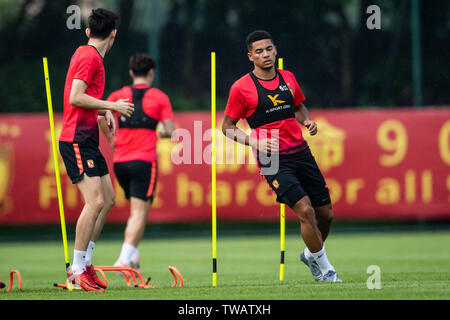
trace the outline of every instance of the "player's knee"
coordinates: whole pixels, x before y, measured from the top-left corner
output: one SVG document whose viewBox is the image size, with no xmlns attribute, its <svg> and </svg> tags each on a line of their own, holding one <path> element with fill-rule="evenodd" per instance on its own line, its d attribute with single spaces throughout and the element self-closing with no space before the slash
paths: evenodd
<svg viewBox="0 0 450 320">
<path fill-rule="evenodd" d="M 103 208 L 105 204 L 104 198 L 103 195 L 99 194 L 92 199 L 87 202 L 87 203 L 93 210 L 95 212 L 98 214 Z"/>
<path fill-rule="evenodd" d="M 332 223 L 334 219 L 334 214 L 331 205 L 330 205 L 326 207 L 320 215 L 321 219 L 322 220 L 327 223 L 330 224 Z"/>
<path fill-rule="evenodd" d="M 315 212 L 312 206 L 311 205 L 303 204 L 296 204 L 294 207 L 294 211 L 297 215 L 300 220 L 300 222 L 307 223 L 315 223 Z"/>
<path fill-rule="evenodd" d="M 334 218 L 334 214 L 332 210 L 329 210 L 328 215 L 326 217 L 327 222 L 330 224 L 333 222 Z"/>
<path fill-rule="evenodd" d="M 135 208 L 130 211 L 130 219 L 137 222 L 142 221 L 146 221 L 148 214 L 146 211 L 141 208 Z"/>
<path fill-rule="evenodd" d="M 108 209 L 109 210 L 111 210 L 114 206 L 116 202 L 116 198 L 115 195 L 111 195 L 107 197 L 106 197 L 104 201 L 104 207 Z"/>
</svg>

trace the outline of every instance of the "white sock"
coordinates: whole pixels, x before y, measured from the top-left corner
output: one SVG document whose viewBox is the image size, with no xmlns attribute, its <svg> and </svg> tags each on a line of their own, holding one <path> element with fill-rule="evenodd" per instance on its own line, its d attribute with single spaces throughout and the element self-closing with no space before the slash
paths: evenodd
<svg viewBox="0 0 450 320">
<path fill-rule="evenodd" d="M 135 247 L 135 249 L 130 259 L 130 262 L 138 263 L 139 261 L 139 252 L 138 247 Z"/>
<path fill-rule="evenodd" d="M 86 251 L 82 251 L 74 250 L 74 257 L 72 266 L 72 270 L 73 274 L 79 274 L 83 273 L 86 269 L 85 268 L 85 261 Z"/>
<path fill-rule="evenodd" d="M 92 256 L 93 250 L 95 246 L 95 242 L 91 241 L 90 241 L 86 252 L 85 263 L 85 265 L 89 266 L 92 265 Z"/>
<path fill-rule="evenodd" d="M 307 246 L 304 251 L 305 255 L 306 258 L 309 259 L 313 257 L 309 249 L 308 248 Z"/>
<path fill-rule="evenodd" d="M 324 246 L 319 252 L 313 253 L 312 252 L 310 253 L 314 258 L 318 264 L 322 272 L 325 274 L 330 270 L 334 270 L 333 266 L 329 263 L 326 253 L 325 248 Z"/>
<path fill-rule="evenodd" d="M 129 244 L 125 243 L 123 243 L 122 249 L 119 258 L 124 264 L 129 265 L 130 263 L 131 258 L 133 254 L 137 249 L 137 248 Z"/>
</svg>

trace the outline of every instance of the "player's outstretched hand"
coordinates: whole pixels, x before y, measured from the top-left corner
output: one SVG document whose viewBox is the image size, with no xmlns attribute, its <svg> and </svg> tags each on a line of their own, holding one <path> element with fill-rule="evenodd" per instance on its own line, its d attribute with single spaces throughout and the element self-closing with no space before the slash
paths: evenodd
<svg viewBox="0 0 450 320">
<path fill-rule="evenodd" d="M 305 120 L 303 123 L 303 124 L 308 130 L 311 136 L 312 136 L 318 133 L 316 132 L 318 131 L 316 122 L 313 120 Z"/>
<path fill-rule="evenodd" d="M 120 99 L 115 102 L 114 103 L 114 108 L 113 110 L 125 116 L 129 117 L 133 114 L 134 110 L 134 104 L 126 102 L 130 99 L 126 98 L 128 99 Z"/>
</svg>

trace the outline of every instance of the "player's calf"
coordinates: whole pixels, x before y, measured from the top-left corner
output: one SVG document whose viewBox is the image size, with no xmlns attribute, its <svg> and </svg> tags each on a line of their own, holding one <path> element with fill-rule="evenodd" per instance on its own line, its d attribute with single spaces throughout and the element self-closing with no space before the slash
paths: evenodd
<svg viewBox="0 0 450 320">
<path fill-rule="evenodd" d="M 322 239 L 324 242 L 327 238 L 331 228 L 331 225 L 334 219 L 334 215 L 332 209 L 331 204 L 330 204 L 323 206 L 314 208 L 316 216 L 318 227 L 322 235 Z"/>
</svg>

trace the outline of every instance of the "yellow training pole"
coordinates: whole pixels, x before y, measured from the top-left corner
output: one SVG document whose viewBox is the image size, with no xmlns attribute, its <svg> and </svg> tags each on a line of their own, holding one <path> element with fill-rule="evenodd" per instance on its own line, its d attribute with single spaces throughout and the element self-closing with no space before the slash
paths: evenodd
<svg viewBox="0 0 450 320">
<path fill-rule="evenodd" d="M 56 142 L 54 122 L 51 95 L 49 76 L 47 57 L 43 57 L 43 62 L 45 81 L 48 106 L 49 119 L 51 134 L 51 138 L 53 155 L 55 172 L 58 200 L 59 206 L 61 226 L 63 242 L 65 261 L 66 273 L 70 265 L 70 261 L 68 252 L 67 237 L 66 227 L 65 223 L 63 202 L 61 186 L 59 165 Z M 67 288 L 72 292 L 72 287 L 71 283 L 67 279 Z"/>
<path fill-rule="evenodd" d="M 217 235 L 216 212 L 216 137 L 215 133 L 216 129 L 216 53 L 211 51 L 211 126 L 212 134 L 211 141 L 212 145 L 211 152 L 212 180 L 212 260 L 213 264 L 212 283 L 213 287 L 216 287 L 217 283 L 217 262 L 216 258 L 217 248 Z"/>
<path fill-rule="evenodd" d="M 285 204 L 280 204 L 280 281 L 284 281 L 284 272 L 285 246 Z"/>
<path fill-rule="evenodd" d="M 285 253 L 285 204 L 281 203 L 283 204 L 280 204 L 280 270 L 279 277 L 280 281 L 284 281 L 284 271 L 285 263 L 284 265 Z M 278 68 L 282 70 L 283 70 L 283 58 L 279 58 L 278 61 Z"/>
</svg>

